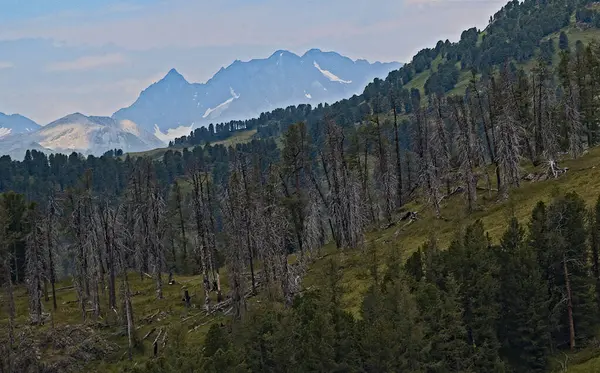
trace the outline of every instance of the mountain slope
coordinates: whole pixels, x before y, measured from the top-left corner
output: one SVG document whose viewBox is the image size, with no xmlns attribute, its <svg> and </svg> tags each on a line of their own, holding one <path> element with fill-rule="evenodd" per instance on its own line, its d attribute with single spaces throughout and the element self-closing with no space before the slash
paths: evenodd
<svg viewBox="0 0 600 373">
<path fill-rule="evenodd" d="M 173 68 L 162 80 L 147 88 L 131 106 L 117 111 L 112 117 L 118 120 L 128 119 L 150 132 L 164 139 L 188 134 L 191 129 L 211 123 L 252 118 L 275 108 L 304 103 L 316 104 L 326 102 L 332 102 L 349 97 L 361 91 L 367 83 L 378 77 L 384 77 L 392 70 L 402 66 L 398 63 L 370 63 L 364 60 L 355 61 L 333 52 L 323 52 L 317 49 L 311 49 L 302 56 L 282 50 L 276 52 L 267 59 L 259 59 L 243 62 L 238 60 L 218 72 L 205 84 L 190 83 Z"/>
<path fill-rule="evenodd" d="M 4 154 L 8 154 L 15 157 L 22 157 L 25 150 L 34 148 L 41 151 L 66 153 L 77 152 L 87 154 L 100 155 L 111 149 L 121 149 L 126 152 L 131 151 L 140 151 L 163 146 L 162 142 L 151 134 L 137 127 L 133 122 L 125 120 L 117 121 L 109 117 L 88 117 L 79 113 L 75 113 L 48 124 L 34 132 L 12 136 L 0 142 L 0 151 Z"/>
<path fill-rule="evenodd" d="M 20 115 L 16 114 L 8 115 L 0 112 L 0 139 L 4 138 L 10 135 L 32 132 L 39 129 L 39 125 L 30 119 Z"/>
</svg>

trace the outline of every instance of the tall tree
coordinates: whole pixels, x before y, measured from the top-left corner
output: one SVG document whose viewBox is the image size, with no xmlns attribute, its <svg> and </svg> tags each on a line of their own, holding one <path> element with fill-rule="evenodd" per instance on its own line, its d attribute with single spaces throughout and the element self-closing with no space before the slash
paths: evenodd
<svg viewBox="0 0 600 373">
<path fill-rule="evenodd" d="M 38 211 L 38 207 L 33 203 L 28 210 L 27 218 L 30 232 L 27 238 L 27 273 L 29 300 L 29 311 L 31 323 L 36 325 L 42 323 L 42 313 L 43 307 L 42 305 L 44 266 L 45 259 L 43 255 L 43 236 L 41 218 Z"/>
<path fill-rule="evenodd" d="M 552 276 L 552 296 L 551 300 L 554 306 L 554 311 L 555 328 L 553 333 L 559 345 L 563 343 L 569 345 L 571 349 L 575 348 L 577 341 L 584 341 L 592 336 L 588 333 L 595 320 L 593 293 L 592 289 L 595 282 L 589 277 L 589 260 L 585 222 L 586 214 L 584 201 L 576 193 L 570 193 L 556 200 L 548 209 L 549 247 L 551 254 L 547 264 Z"/>
<path fill-rule="evenodd" d="M 499 338 L 502 345 L 501 354 L 516 372 L 545 372 L 547 363 L 549 339 L 549 329 L 546 303 L 547 289 L 537 259 L 536 252 L 525 242 L 525 232 L 519 224 L 516 218 L 512 218 L 497 250 L 499 269 L 499 302 L 501 306 L 498 333 Z"/>
</svg>

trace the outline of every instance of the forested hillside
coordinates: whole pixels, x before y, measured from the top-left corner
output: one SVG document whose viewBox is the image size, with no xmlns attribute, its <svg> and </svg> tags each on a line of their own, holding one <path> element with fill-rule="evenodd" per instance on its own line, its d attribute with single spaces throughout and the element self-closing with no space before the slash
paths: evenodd
<svg viewBox="0 0 600 373">
<path fill-rule="evenodd" d="M 407 66 L 366 87 L 364 94 L 336 104 L 312 109 L 309 105 L 277 110 L 253 121 L 221 125 L 221 131 L 253 127 L 258 135 L 250 141 L 232 146 L 210 143 L 227 137 L 208 129 L 181 140 L 159 160 L 127 156 L 116 150 L 97 158 L 28 152 L 23 162 L 0 157 L 0 255 L 4 283 L 0 367 L 5 371 L 60 371 L 83 356 L 112 363 L 101 368 L 129 371 L 293 372 L 450 372 L 553 371 L 559 358 L 585 352 L 600 355 L 595 342 L 600 322 L 599 206 L 590 209 L 597 194 L 599 126 L 600 43 L 568 39 L 574 29 L 595 30 L 597 4 L 582 1 L 511 1 L 495 15 L 485 31 L 466 30 L 458 43 L 439 42 L 435 49 L 422 50 Z M 481 220 L 492 216 L 495 231 L 488 235 Z M 346 280 L 356 267 L 361 275 L 349 284 Z M 347 304 L 347 293 L 355 295 L 355 304 Z M 426 76 L 421 87 L 411 81 Z M 463 90 L 455 84 L 467 77 Z M 52 348 L 45 344 L 50 329 Z M 80 361 L 72 370 L 85 369 Z M 69 296 L 56 295 L 67 288 Z"/>
</svg>

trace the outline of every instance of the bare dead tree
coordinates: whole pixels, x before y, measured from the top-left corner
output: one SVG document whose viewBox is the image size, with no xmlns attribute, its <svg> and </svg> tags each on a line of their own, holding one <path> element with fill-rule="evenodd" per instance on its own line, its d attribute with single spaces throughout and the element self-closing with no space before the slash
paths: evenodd
<svg viewBox="0 0 600 373">
<path fill-rule="evenodd" d="M 452 110 L 452 117 L 458 129 L 456 138 L 457 150 L 460 160 L 460 170 L 467 193 L 468 208 L 470 212 L 475 209 L 477 200 L 476 181 L 474 171 L 476 165 L 475 152 L 475 142 L 472 125 L 465 110 L 464 102 L 462 98 L 458 97 L 453 98 L 449 98 L 449 102 Z"/>
<path fill-rule="evenodd" d="M 449 142 L 449 134 L 445 124 L 445 117 L 447 116 L 444 111 L 446 106 L 444 98 L 440 96 L 434 95 L 432 98 L 432 104 L 433 114 L 431 120 L 432 124 L 431 137 L 431 146 L 433 154 L 433 160 L 437 173 L 439 174 L 438 179 L 445 179 L 446 189 L 446 194 L 451 195 L 451 150 Z"/>
<path fill-rule="evenodd" d="M 186 219 L 184 217 L 184 196 L 179 183 L 176 179 L 173 185 L 173 191 L 175 206 L 175 210 L 178 228 L 179 228 L 180 236 L 181 258 L 182 270 L 187 273 L 187 255 L 188 257 L 187 248 Z M 174 253 L 173 262 L 177 263 L 178 261 Z"/>
<path fill-rule="evenodd" d="M 196 236 L 195 255 L 196 261 L 200 268 L 203 276 L 203 286 L 205 298 L 205 308 L 208 312 L 210 308 L 210 290 L 209 271 L 208 258 L 210 254 L 208 251 L 208 243 L 206 238 L 205 217 L 205 212 L 203 194 L 203 178 L 201 172 L 194 172 L 191 176 L 192 184 L 193 188 L 192 197 L 194 208 L 194 214 L 196 225 Z"/>
<path fill-rule="evenodd" d="M 53 194 L 51 194 L 47 202 L 47 210 L 45 218 L 43 218 L 45 241 L 44 239 L 45 250 L 47 254 L 47 263 L 45 267 L 47 271 L 45 275 L 50 280 L 52 294 L 53 308 L 56 312 L 57 309 L 56 292 L 55 286 L 56 284 L 56 268 L 55 258 L 56 254 L 55 252 L 57 245 L 57 237 L 58 227 L 57 216 L 59 212 L 56 200 Z"/>
<path fill-rule="evenodd" d="M 216 233 L 217 229 L 216 225 L 215 216 L 216 205 L 214 188 L 207 175 L 205 177 L 205 187 L 203 191 L 205 212 L 208 217 L 207 224 L 205 225 L 209 256 L 210 262 L 209 260 L 210 267 L 213 277 L 213 281 L 217 290 L 217 298 L 220 302 L 222 296 L 219 267 L 217 261 L 217 253 L 218 249 L 217 246 Z"/>
<path fill-rule="evenodd" d="M 90 295 L 90 276 L 89 251 L 90 246 L 89 242 L 91 229 L 90 231 L 89 227 L 93 226 L 90 221 L 86 204 L 85 190 L 71 190 L 68 195 L 68 200 L 71 210 L 69 226 L 73 237 L 71 248 L 75 258 L 75 272 L 74 283 L 78 298 L 79 305 L 83 320 L 86 321 L 86 305 Z"/>
<path fill-rule="evenodd" d="M 394 147 L 396 158 L 396 208 L 402 207 L 403 203 L 403 185 L 402 170 L 401 149 L 399 136 L 398 113 L 398 109 L 399 103 L 396 96 L 393 91 L 390 94 L 390 102 L 392 109 L 393 114 L 394 142 Z"/>
<path fill-rule="evenodd" d="M 335 237 L 339 248 L 356 248 L 363 245 L 363 233 L 366 207 L 361 203 L 361 181 L 357 174 L 352 172 L 348 166 L 344 151 L 345 136 L 341 128 L 332 121 L 327 120 L 325 133 L 326 141 L 325 163 L 329 165 L 327 175 L 331 180 L 330 185 L 328 207 L 328 212 L 332 219 L 335 230 Z"/>
<path fill-rule="evenodd" d="M 241 212 L 243 204 L 243 189 L 241 177 L 237 170 L 233 170 L 230 177 L 223 201 L 224 210 L 226 218 L 226 227 L 228 248 L 227 253 L 228 265 L 230 273 L 230 279 L 233 309 L 235 318 L 240 320 L 246 308 L 245 297 L 245 280 L 243 274 L 245 266 L 244 254 L 247 252 L 246 241 L 244 238 L 244 224 Z"/>
<path fill-rule="evenodd" d="M 558 70 L 563 92 L 562 103 L 564 110 L 564 118 L 566 130 L 566 135 L 568 139 L 568 149 L 572 158 L 577 158 L 583 154 L 584 146 L 584 129 L 581 118 L 580 110 L 581 104 L 579 94 L 580 90 L 577 87 L 573 71 L 575 67 L 572 62 L 570 56 L 570 52 L 565 51 L 561 53 L 561 59 Z"/>
<path fill-rule="evenodd" d="M 385 220 L 391 223 L 393 208 L 394 210 L 394 200 L 392 196 L 392 183 L 389 166 L 387 146 L 383 132 L 383 126 L 380 120 L 379 113 L 381 109 L 379 107 L 379 101 L 378 97 L 375 101 L 375 106 L 373 109 L 373 114 L 369 120 L 372 122 L 377 145 L 377 154 L 376 152 L 377 162 L 374 171 L 374 176 L 375 184 L 379 193 L 379 199 L 381 202 L 381 207 Z"/>
<path fill-rule="evenodd" d="M 274 165 L 270 165 L 261 188 L 260 199 L 258 210 L 259 215 L 256 220 L 257 226 L 257 234 L 262 243 L 259 250 L 259 256 L 264 264 L 264 276 L 271 297 L 276 298 L 281 293 L 287 306 L 291 306 L 293 297 L 292 281 L 287 260 L 287 242 L 293 238 L 293 231 L 286 216 L 286 209 L 281 203 L 284 194 L 279 179 L 279 172 Z"/>
<path fill-rule="evenodd" d="M 513 83 L 507 66 L 502 71 L 500 82 L 500 93 L 497 98 L 502 104 L 497 116 L 497 127 L 496 131 L 497 135 L 497 162 L 503 182 L 501 183 L 502 187 L 498 191 L 502 199 L 508 198 L 508 186 L 519 186 L 520 178 L 520 166 L 519 166 L 521 150 L 520 146 L 521 142 L 521 133 L 523 133 L 519 125 L 517 114 L 519 113 L 518 103 L 514 101 L 510 90 Z"/>
<path fill-rule="evenodd" d="M 2 205 L 0 205 L 0 259 L 2 262 L 2 278 L 5 290 L 6 296 L 5 306 L 8 317 L 8 346 L 7 350 L 8 354 L 7 358 L 9 371 L 12 372 L 13 364 L 12 352 L 15 344 L 15 307 L 11 264 L 12 258 L 12 254 L 9 248 L 11 244 L 12 239 L 9 234 L 8 229 L 8 215 Z"/>
<path fill-rule="evenodd" d="M 124 315 L 123 322 L 126 326 L 128 341 L 128 357 L 130 361 L 133 359 L 133 349 L 136 343 L 136 331 L 134 323 L 134 314 L 131 299 L 131 294 L 128 276 L 128 264 L 127 257 L 129 252 L 135 251 L 135 248 L 128 246 L 128 238 L 129 234 L 125 232 L 128 229 L 123 229 L 121 234 L 119 236 L 115 236 L 114 247 L 115 260 L 118 261 L 121 272 L 121 283 L 120 290 L 121 294 L 123 315 Z M 115 220 L 119 226 L 123 226 L 120 220 L 120 214 L 116 214 Z M 128 218 L 126 209 L 122 209 L 125 220 Z"/>
<path fill-rule="evenodd" d="M 120 204 L 116 209 L 108 204 L 108 201 L 102 201 L 98 206 L 97 214 L 99 230 L 102 243 L 102 249 L 105 253 L 108 272 L 108 304 L 110 309 L 116 309 L 116 275 L 117 257 L 115 253 L 117 235 L 117 231 L 122 229 L 119 219 L 120 211 L 119 212 Z"/>
<path fill-rule="evenodd" d="M 244 226 L 248 261 L 250 267 L 252 292 L 256 293 L 257 290 L 254 264 L 255 246 L 255 241 L 253 238 L 253 232 L 251 225 L 255 216 L 255 200 L 256 184 L 257 180 L 251 179 L 248 174 L 246 161 L 247 157 L 243 157 L 238 151 L 236 162 L 240 172 L 244 194 L 242 216 L 244 222 Z"/>
<path fill-rule="evenodd" d="M 43 291 L 42 287 L 44 272 L 43 239 L 43 235 L 40 218 L 39 214 L 37 210 L 37 206 L 32 206 L 28 212 L 28 217 L 30 228 L 30 232 L 26 238 L 26 251 L 27 273 L 29 300 L 29 311 L 31 324 L 38 325 L 42 323 L 42 299 Z"/>
<path fill-rule="evenodd" d="M 532 71 L 532 81 L 534 104 L 533 108 L 534 126 L 534 136 L 535 152 L 539 157 L 543 157 L 548 161 L 556 161 L 560 150 L 559 145 L 559 138 L 560 130 L 557 125 L 559 123 L 553 110 L 555 104 L 551 81 L 552 74 L 545 62 L 540 60 Z"/>
<path fill-rule="evenodd" d="M 156 295 L 157 299 L 163 299 L 163 291 L 162 272 L 164 268 L 164 241 L 166 226 L 166 222 L 164 221 L 165 213 L 165 202 L 157 188 L 155 186 L 150 196 L 149 212 L 151 215 L 151 231 L 150 238 L 152 266 L 152 270 L 156 285 Z"/>
</svg>

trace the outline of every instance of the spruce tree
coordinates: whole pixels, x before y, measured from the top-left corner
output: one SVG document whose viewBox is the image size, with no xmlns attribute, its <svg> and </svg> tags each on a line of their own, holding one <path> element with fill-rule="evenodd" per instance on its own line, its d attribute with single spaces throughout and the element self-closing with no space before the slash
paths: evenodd
<svg viewBox="0 0 600 373">
<path fill-rule="evenodd" d="M 590 235 L 589 233 L 590 240 L 591 258 L 592 274 L 596 290 L 596 301 L 600 310 L 600 198 L 599 196 L 594 208 L 590 213 L 589 221 L 590 227 Z"/>
<path fill-rule="evenodd" d="M 596 320 L 595 305 L 593 297 L 594 291 L 593 287 L 594 283 L 590 275 L 589 260 L 589 251 L 587 245 L 587 232 L 585 224 L 585 203 L 577 193 L 572 192 L 556 200 L 548 209 L 549 244 L 548 249 L 552 254 L 548 263 L 553 280 L 551 301 L 556 323 L 553 334 L 559 347 L 567 345 L 573 350 L 578 342 L 585 341 L 593 336 L 593 329 Z"/>
<path fill-rule="evenodd" d="M 475 371 L 493 372 L 504 369 L 498 353 L 500 346 L 496 333 L 496 327 L 499 317 L 500 308 L 497 300 L 499 285 L 496 275 L 496 263 L 489 246 L 488 240 L 485 234 L 482 222 L 478 220 L 471 226 L 467 228 L 462 242 L 454 242 L 449 251 L 449 256 L 454 256 L 451 270 L 459 283 L 464 310 L 464 322 L 467 328 L 468 338 L 469 343 L 472 347 L 473 366 Z"/>
<path fill-rule="evenodd" d="M 467 334 L 463 319 L 463 309 L 458 286 L 454 278 L 450 277 L 446 279 L 446 291 L 442 291 L 434 284 L 426 282 L 421 282 L 416 293 L 419 310 L 425 323 L 425 337 L 427 342 L 426 351 L 427 355 L 425 364 L 427 372 L 473 372 L 471 351 L 467 338 Z"/>
<path fill-rule="evenodd" d="M 546 292 L 545 284 L 537 261 L 536 254 L 530 246 L 526 245 L 524 231 L 516 219 L 512 218 L 509 223 L 509 227 L 502 237 L 501 245 L 497 250 L 500 283 L 499 300 L 501 305 L 498 332 L 498 336 L 502 345 L 501 352 L 502 356 L 513 368 L 515 372 L 545 372 L 548 351 L 546 347 L 549 341 L 549 327 L 547 323 Z"/>
</svg>

